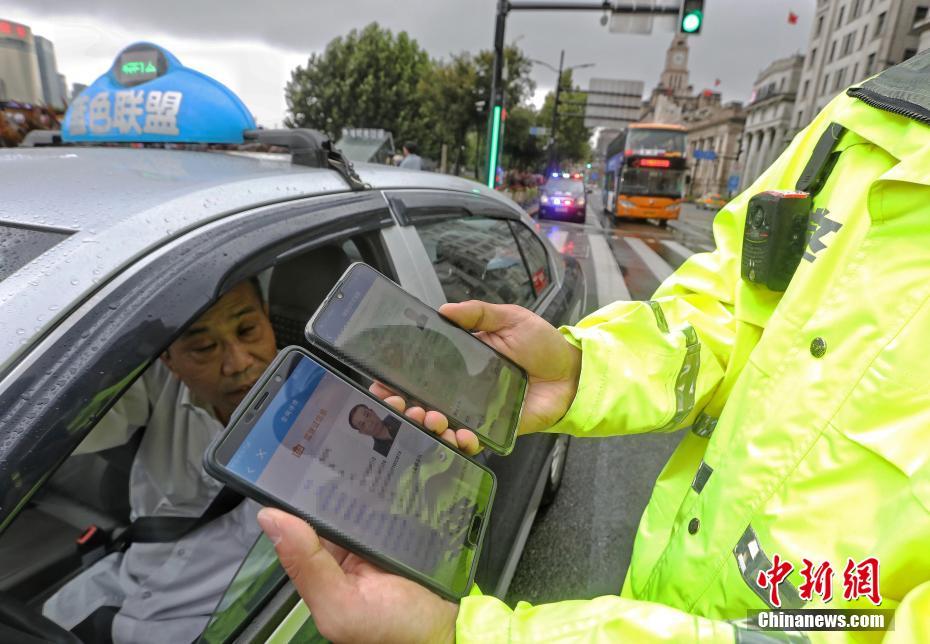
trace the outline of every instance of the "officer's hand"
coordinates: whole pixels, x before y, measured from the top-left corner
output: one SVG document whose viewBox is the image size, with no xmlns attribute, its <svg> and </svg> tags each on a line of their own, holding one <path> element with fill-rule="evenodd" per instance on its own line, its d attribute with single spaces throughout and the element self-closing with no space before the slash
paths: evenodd
<svg viewBox="0 0 930 644">
<path fill-rule="evenodd" d="M 572 345 L 550 324 L 539 316 L 521 306 L 491 304 L 475 300 L 446 304 L 440 307 L 439 312 L 466 330 L 475 331 L 477 337 L 524 368 L 530 377 L 519 430 L 520 435 L 548 429 L 563 417 L 574 399 L 581 370 L 581 351 Z"/>
<path fill-rule="evenodd" d="M 428 411 L 418 406 L 406 407 L 406 400 L 380 382 L 374 382 L 368 390 L 395 409 L 436 434 L 446 442 L 473 456 L 480 452 L 481 447 L 475 434 L 466 428 L 455 430 L 449 428 L 447 417 L 439 412 L 432 410 Z"/>
<path fill-rule="evenodd" d="M 279 560 L 308 607 L 319 631 L 326 639 L 336 642 L 453 642 L 458 606 L 441 598 L 413 581 L 383 571 L 355 555 L 319 538 L 311 527 L 301 519 L 275 509 L 265 508 L 259 512 L 258 521 L 265 533 L 274 544 Z"/>
</svg>

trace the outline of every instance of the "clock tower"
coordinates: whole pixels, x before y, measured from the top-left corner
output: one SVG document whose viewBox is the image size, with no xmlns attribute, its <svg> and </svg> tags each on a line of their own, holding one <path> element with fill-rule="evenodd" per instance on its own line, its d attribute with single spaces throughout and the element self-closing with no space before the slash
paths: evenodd
<svg viewBox="0 0 930 644">
<path fill-rule="evenodd" d="M 674 95 L 687 95 L 689 90 L 688 79 L 688 50 L 687 37 L 676 33 L 670 46 L 667 51 L 665 67 L 660 77 L 660 86 L 667 90 L 671 90 Z"/>
</svg>

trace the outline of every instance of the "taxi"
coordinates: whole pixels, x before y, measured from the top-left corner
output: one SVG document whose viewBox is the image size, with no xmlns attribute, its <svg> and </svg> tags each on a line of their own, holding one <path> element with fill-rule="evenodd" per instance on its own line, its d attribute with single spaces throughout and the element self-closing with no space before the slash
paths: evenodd
<svg viewBox="0 0 930 644">
<path fill-rule="evenodd" d="M 0 151 L 0 303 L 0 630 L 9 641 L 75 641 L 74 635 L 41 614 L 42 603 L 92 564 L 131 523 L 128 484 L 138 439 L 101 452 L 73 454 L 76 447 L 177 336 L 232 285 L 256 276 L 266 297 L 279 347 L 305 343 L 303 326 L 347 266 L 356 260 L 368 263 L 432 306 L 474 298 L 529 307 L 556 325 L 578 320 L 586 311 L 584 276 L 576 261 L 557 252 L 516 204 L 477 183 L 438 174 L 351 163 L 321 133 L 308 130 L 260 130 L 240 100 L 215 80 L 183 66 L 171 53 L 151 43 L 138 43 L 120 52 L 109 70 L 74 101 L 59 132 L 33 132 L 26 147 Z M 498 476 L 498 492 L 476 578 L 483 591 L 504 596 L 539 506 L 558 491 L 568 447 L 567 437 L 542 434 L 521 439 L 510 456 L 478 455 Z M 278 563 L 271 544 L 262 536 L 251 548 L 218 604 L 205 618 L 201 641 L 306 641 L 316 636 L 312 619 Z M 263 153 L 210 149 L 214 144 L 233 149 L 249 141 L 283 153 Z"/>
<path fill-rule="evenodd" d="M 715 192 L 706 192 L 695 202 L 697 206 L 703 209 L 716 211 L 725 206 L 728 200 L 721 195 L 721 193 Z"/>
</svg>

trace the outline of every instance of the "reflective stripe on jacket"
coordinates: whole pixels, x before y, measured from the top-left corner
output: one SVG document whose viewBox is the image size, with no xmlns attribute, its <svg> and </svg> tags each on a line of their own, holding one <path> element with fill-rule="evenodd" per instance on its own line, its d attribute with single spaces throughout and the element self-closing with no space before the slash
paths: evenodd
<svg viewBox="0 0 930 644">
<path fill-rule="evenodd" d="M 930 332 L 930 127 L 844 96 L 837 97 L 796 139 L 764 175 L 718 213 L 714 221 L 715 252 L 693 256 L 660 287 L 651 302 L 616 302 L 561 332 L 583 351 L 582 379 L 569 413 L 551 430 L 586 437 L 691 428 L 659 477 L 637 533 L 631 564 L 620 596 L 534 606 L 522 602 L 514 611 L 495 598 L 475 595 L 462 601 L 457 626 L 458 641 L 732 641 L 748 635 L 738 624 L 750 610 L 770 607 L 770 593 L 755 582 L 759 572 L 771 567 L 775 554 L 795 567 L 778 589 L 783 607 L 876 608 L 869 599 L 844 600 L 843 572 L 848 560 L 878 559 L 881 609 L 896 609 L 894 632 L 805 633 L 811 641 L 930 641 Z M 740 279 L 740 255 L 746 208 L 751 196 L 765 190 L 792 190 L 816 143 L 832 121 L 845 126 L 838 161 L 815 201 L 808 252 L 783 295 Z M 817 594 L 805 602 L 799 594 L 803 558 L 833 565 L 833 598 L 826 606 Z"/>
</svg>

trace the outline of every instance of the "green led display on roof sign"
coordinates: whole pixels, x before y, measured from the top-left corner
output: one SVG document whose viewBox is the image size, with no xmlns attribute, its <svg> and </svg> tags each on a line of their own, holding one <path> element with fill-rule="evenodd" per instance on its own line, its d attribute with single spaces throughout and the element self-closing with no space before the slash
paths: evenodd
<svg viewBox="0 0 930 644">
<path fill-rule="evenodd" d="M 140 61 L 131 61 L 122 64 L 121 69 L 122 73 L 126 75 L 133 75 L 146 73 L 153 74 L 157 74 L 157 69 L 152 62 Z"/>
</svg>

